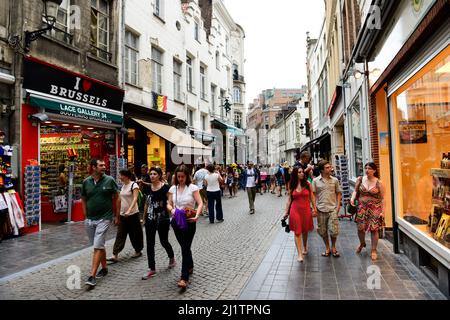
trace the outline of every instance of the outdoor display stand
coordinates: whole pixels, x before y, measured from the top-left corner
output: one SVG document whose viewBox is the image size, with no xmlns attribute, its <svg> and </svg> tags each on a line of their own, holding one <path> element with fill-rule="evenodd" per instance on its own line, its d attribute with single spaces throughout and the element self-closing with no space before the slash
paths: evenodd
<svg viewBox="0 0 450 320">
<path fill-rule="evenodd" d="M 335 170 L 336 178 L 338 179 L 343 190 L 342 194 L 341 203 L 344 209 L 344 214 L 339 214 L 339 219 L 346 218 L 350 218 L 351 221 L 354 216 L 348 214 L 347 210 L 351 197 L 349 182 L 348 177 L 349 173 L 348 168 L 348 160 L 346 155 L 336 155 L 336 166 Z"/>
</svg>

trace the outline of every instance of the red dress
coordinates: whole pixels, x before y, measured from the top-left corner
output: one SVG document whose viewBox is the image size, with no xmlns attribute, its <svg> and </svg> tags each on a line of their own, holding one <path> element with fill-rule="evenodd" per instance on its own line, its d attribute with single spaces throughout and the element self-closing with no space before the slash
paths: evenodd
<svg viewBox="0 0 450 320">
<path fill-rule="evenodd" d="M 292 195 L 293 199 L 290 210 L 289 222 L 290 230 L 294 232 L 297 236 L 314 230 L 313 219 L 310 204 L 310 191 L 305 188 L 300 192 L 295 189 Z"/>
</svg>

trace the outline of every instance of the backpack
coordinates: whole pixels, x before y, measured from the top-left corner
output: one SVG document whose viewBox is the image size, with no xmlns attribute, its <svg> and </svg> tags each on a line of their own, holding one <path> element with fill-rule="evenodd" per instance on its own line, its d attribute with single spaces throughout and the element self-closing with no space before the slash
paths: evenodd
<svg viewBox="0 0 450 320">
<path fill-rule="evenodd" d="M 141 190 L 139 189 L 137 190 L 139 190 L 137 203 L 138 205 L 139 210 L 142 211 L 144 209 L 145 201 L 145 197 Z M 133 185 L 137 182 L 133 182 L 132 186 L 131 187 L 131 193 L 133 193 Z"/>
<path fill-rule="evenodd" d="M 276 178 L 279 179 L 281 178 L 283 174 L 282 173 L 281 168 L 278 168 L 278 170 L 275 175 Z"/>
</svg>

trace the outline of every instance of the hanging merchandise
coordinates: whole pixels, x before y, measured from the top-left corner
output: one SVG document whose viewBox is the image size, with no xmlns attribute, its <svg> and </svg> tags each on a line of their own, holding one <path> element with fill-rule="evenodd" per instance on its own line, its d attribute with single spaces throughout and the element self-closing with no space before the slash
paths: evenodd
<svg viewBox="0 0 450 320">
<path fill-rule="evenodd" d="M 40 218 L 41 198 L 40 185 L 41 181 L 40 166 L 36 165 L 27 165 L 25 169 L 25 211 L 26 221 L 28 226 L 32 226 L 39 225 Z"/>
<path fill-rule="evenodd" d="M 335 171 L 336 177 L 339 181 L 343 191 L 342 193 L 342 197 L 341 201 L 344 208 L 344 214 L 338 218 L 348 218 L 352 219 L 352 215 L 347 214 L 347 207 L 351 198 L 351 196 L 348 175 L 349 175 L 348 166 L 348 160 L 346 155 L 335 155 L 336 164 Z"/>
</svg>

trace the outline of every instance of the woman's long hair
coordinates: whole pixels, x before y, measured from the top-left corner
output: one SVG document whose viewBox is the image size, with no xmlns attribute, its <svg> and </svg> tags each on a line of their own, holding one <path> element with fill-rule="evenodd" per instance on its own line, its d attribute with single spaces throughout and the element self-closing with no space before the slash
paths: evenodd
<svg viewBox="0 0 450 320">
<path fill-rule="evenodd" d="M 184 173 L 186 177 L 186 186 L 190 186 L 191 182 L 192 184 L 192 179 L 191 177 L 189 168 L 185 165 L 181 165 L 177 167 L 174 173 L 174 183 L 177 187 L 179 184 L 177 177 L 177 173 L 180 172 Z"/>
<path fill-rule="evenodd" d="M 300 182 L 303 189 L 305 188 L 309 191 L 311 192 L 310 185 L 308 181 L 307 177 L 302 168 L 296 167 L 295 166 L 291 174 L 290 185 L 290 196 L 292 199 L 292 195 L 294 191 L 297 187 L 299 182 Z M 299 181 L 298 174 L 298 173 L 300 169 L 302 170 L 304 174 L 304 178 L 303 179 Z"/>
</svg>

